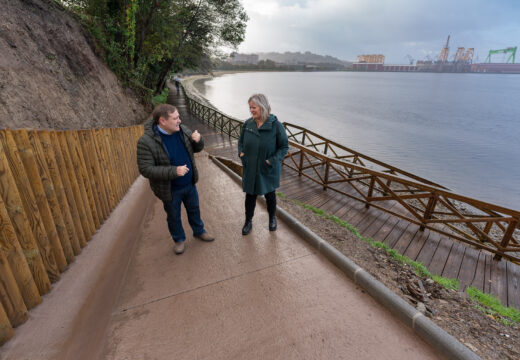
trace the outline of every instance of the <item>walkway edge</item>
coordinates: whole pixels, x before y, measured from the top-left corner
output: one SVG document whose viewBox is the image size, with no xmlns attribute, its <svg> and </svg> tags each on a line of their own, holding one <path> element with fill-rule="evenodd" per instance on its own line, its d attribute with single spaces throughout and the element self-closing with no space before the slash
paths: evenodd
<svg viewBox="0 0 520 360">
<path fill-rule="evenodd" d="M 421 338 L 438 350 L 449 359 L 474 360 L 481 358 L 455 338 L 434 323 L 400 297 L 374 278 L 367 272 L 324 240 L 309 229 L 286 211 L 278 206 L 277 210 L 279 217 L 330 261 L 335 265 L 357 284 L 365 290 L 377 301 L 384 306 L 408 326 L 412 328 Z M 237 183 L 241 185 L 241 177 L 235 173 L 213 156 L 209 155 L 211 159 Z"/>
</svg>

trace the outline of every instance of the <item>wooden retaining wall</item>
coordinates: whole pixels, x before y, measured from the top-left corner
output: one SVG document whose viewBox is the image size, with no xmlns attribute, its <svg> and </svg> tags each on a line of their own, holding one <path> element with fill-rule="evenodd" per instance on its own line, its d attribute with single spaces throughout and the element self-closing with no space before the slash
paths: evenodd
<svg viewBox="0 0 520 360">
<path fill-rule="evenodd" d="M 0 130 L 0 346 L 13 336 L 13 328 L 28 320 L 28 311 L 40 303 L 43 295 L 51 290 L 52 284 L 60 279 L 60 275 L 71 264 L 116 206 L 139 174 L 136 162 L 136 142 L 143 132 L 143 126 L 121 128 L 59 131 L 37 130 Z"/>
</svg>

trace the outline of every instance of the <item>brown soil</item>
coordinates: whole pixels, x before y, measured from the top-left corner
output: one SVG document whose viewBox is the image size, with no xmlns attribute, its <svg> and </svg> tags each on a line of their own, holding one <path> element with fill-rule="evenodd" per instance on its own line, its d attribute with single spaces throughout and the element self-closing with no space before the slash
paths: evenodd
<svg viewBox="0 0 520 360">
<path fill-rule="evenodd" d="M 1 0 L 0 25 L 0 128 L 30 128 L 77 129 L 82 128 L 127 126 L 142 122 L 148 113 L 132 92 L 122 89 L 116 77 L 92 51 L 85 31 L 72 16 L 54 1 L 40 0 Z"/>
<path fill-rule="evenodd" d="M 500 322 L 476 308 L 476 304 L 464 293 L 446 289 L 430 279 L 419 277 L 409 265 L 399 263 L 390 256 L 384 250 L 375 248 L 358 238 L 347 229 L 321 217 L 287 199 L 278 199 L 278 205 L 290 213 L 318 235 L 371 274 L 375 278 L 415 307 L 423 307 L 418 303 L 425 304 L 425 314 L 438 325 L 484 359 L 520 359 L 520 325 L 509 326 Z"/>
</svg>

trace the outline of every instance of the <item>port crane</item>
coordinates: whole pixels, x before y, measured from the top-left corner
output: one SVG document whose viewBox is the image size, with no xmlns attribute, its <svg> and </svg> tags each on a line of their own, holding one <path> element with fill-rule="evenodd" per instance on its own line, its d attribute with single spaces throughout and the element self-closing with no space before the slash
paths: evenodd
<svg viewBox="0 0 520 360">
<path fill-rule="evenodd" d="M 506 54 L 510 54 L 506 61 L 507 64 L 512 59 L 511 63 L 514 64 L 515 62 L 515 58 L 517 47 L 507 47 L 509 48 L 494 50 L 490 50 L 488 55 L 485 61 L 483 62 L 488 63 L 492 62 L 491 61 L 491 56 L 497 54 L 502 54 L 500 53 Z"/>
<path fill-rule="evenodd" d="M 442 64 L 446 63 L 448 59 L 449 51 L 449 45 L 450 35 L 448 35 L 448 36 L 445 47 L 441 50 L 441 54 L 439 55 L 438 62 Z"/>
</svg>

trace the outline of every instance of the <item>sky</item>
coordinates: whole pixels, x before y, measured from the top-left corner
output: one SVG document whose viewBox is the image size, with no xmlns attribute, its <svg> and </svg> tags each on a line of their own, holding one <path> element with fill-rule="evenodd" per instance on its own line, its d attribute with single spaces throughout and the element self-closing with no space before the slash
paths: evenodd
<svg viewBox="0 0 520 360">
<path fill-rule="evenodd" d="M 520 62 L 520 0 L 315 0 L 241 0 L 249 18 L 245 40 L 238 48 L 239 53 L 308 51 L 322 55 L 330 55 L 343 60 L 355 61 L 359 54 L 383 54 L 386 58 L 385 63 L 394 64 L 408 64 L 408 55 L 417 60 L 438 57 L 450 34 L 450 58 L 454 55 L 457 47 L 475 48 L 474 62 L 484 62 L 490 49 L 502 49 L 515 46 L 519 46 L 516 62 Z M 504 62 L 506 58 L 502 55 L 494 55 L 492 62 Z"/>
</svg>

